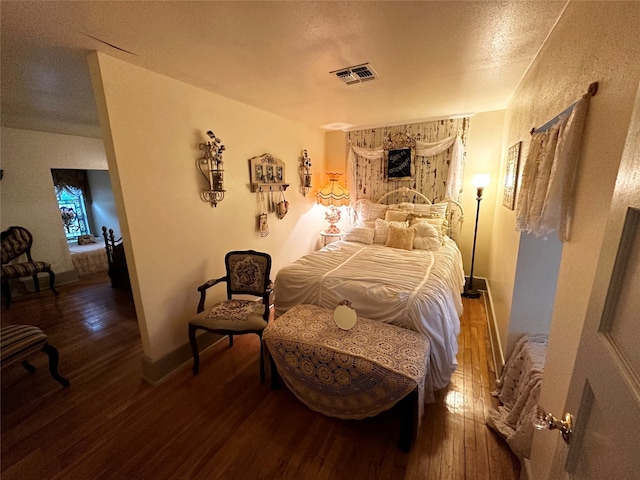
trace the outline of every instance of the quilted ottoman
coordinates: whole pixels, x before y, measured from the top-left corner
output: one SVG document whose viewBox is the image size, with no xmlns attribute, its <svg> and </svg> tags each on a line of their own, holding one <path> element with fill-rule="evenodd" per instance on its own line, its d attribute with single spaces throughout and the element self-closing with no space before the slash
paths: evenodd
<svg viewBox="0 0 640 480">
<path fill-rule="evenodd" d="M 401 402 L 403 411 L 403 419 L 400 448 L 407 451 L 416 435 L 418 425 L 424 409 L 424 383 L 429 364 L 430 341 L 422 334 L 399 327 L 359 317 L 354 327 L 348 330 L 341 329 L 335 324 L 332 311 L 313 305 L 297 305 L 267 325 L 262 336 L 271 358 L 272 382 L 275 389 L 280 376 L 297 398 L 313 410 L 329 416 L 346 419 L 360 419 L 376 415 Z"/>
</svg>

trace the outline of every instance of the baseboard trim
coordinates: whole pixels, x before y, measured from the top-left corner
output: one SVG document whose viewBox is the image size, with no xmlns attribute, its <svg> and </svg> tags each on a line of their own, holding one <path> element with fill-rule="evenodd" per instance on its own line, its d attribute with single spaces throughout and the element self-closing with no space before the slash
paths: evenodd
<svg viewBox="0 0 640 480">
<path fill-rule="evenodd" d="M 485 278 L 485 283 L 486 291 L 484 297 L 485 307 L 487 314 L 489 335 L 490 337 L 491 347 L 496 378 L 499 378 L 505 365 L 505 358 L 504 353 L 498 333 L 498 327 L 492 300 L 491 289 L 488 281 Z"/>
<path fill-rule="evenodd" d="M 145 355 L 141 356 L 142 378 L 149 383 L 153 385 L 161 383 L 170 377 L 186 364 L 193 361 L 193 357 L 190 344 L 186 343 L 164 356 L 154 361 L 149 357 Z M 201 356 L 210 348 L 227 337 L 205 332 L 198 336 L 198 340 L 199 351 Z"/>
</svg>

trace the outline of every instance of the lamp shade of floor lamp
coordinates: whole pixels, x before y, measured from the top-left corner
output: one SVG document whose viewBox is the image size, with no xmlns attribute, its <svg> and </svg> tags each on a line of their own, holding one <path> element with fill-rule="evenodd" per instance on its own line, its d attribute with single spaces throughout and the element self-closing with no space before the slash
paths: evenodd
<svg viewBox="0 0 640 480">
<path fill-rule="evenodd" d="M 473 281 L 476 245 L 477 239 L 478 223 L 480 208 L 480 203 L 482 199 L 484 188 L 490 183 L 490 176 L 487 174 L 479 174 L 474 176 L 473 183 L 477 190 L 477 207 L 475 223 L 473 245 L 470 274 L 467 282 L 465 285 L 462 295 L 467 298 L 478 298 L 482 295 L 478 290 L 474 288 Z"/>
<path fill-rule="evenodd" d="M 329 211 L 325 212 L 325 218 L 330 224 L 325 233 L 334 234 L 338 234 L 341 232 L 336 225 L 340 219 L 341 215 L 337 207 L 348 206 L 350 202 L 350 195 L 348 191 L 338 183 L 338 179 L 341 173 L 327 173 L 330 182 L 317 192 L 317 203 L 329 207 Z"/>
</svg>

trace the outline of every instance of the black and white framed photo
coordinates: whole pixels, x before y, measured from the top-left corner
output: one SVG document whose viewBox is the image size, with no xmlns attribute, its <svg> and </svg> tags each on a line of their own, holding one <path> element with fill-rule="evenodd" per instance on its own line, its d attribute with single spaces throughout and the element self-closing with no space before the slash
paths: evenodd
<svg viewBox="0 0 640 480">
<path fill-rule="evenodd" d="M 511 210 L 514 210 L 517 191 L 517 187 L 520 155 L 521 142 L 519 141 L 508 149 L 507 160 L 506 164 L 503 203 L 504 206 Z"/>
</svg>

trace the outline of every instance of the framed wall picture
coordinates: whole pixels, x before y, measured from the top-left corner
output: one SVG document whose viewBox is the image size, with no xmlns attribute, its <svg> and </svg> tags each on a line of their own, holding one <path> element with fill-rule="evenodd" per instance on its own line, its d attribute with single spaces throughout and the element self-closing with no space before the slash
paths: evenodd
<svg viewBox="0 0 640 480">
<path fill-rule="evenodd" d="M 517 188 L 519 166 L 521 142 L 519 141 L 508 149 L 507 160 L 506 164 L 503 202 L 503 206 L 514 211 Z"/>
<path fill-rule="evenodd" d="M 409 180 L 415 177 L 415 173 L 414 159 L 415 155 L 415 141 L 405 134 L 397 133 L 393 136 L 383 142 L 386 180 Z"/>
<path fill-rule="evenodd" d="M 390 179 L 406 179 L 412 177 L 412 157 L 410 148 L 404 148 L 402 149 L 389 150 L 387 154 L 387 177 Z"/>
</svg>

